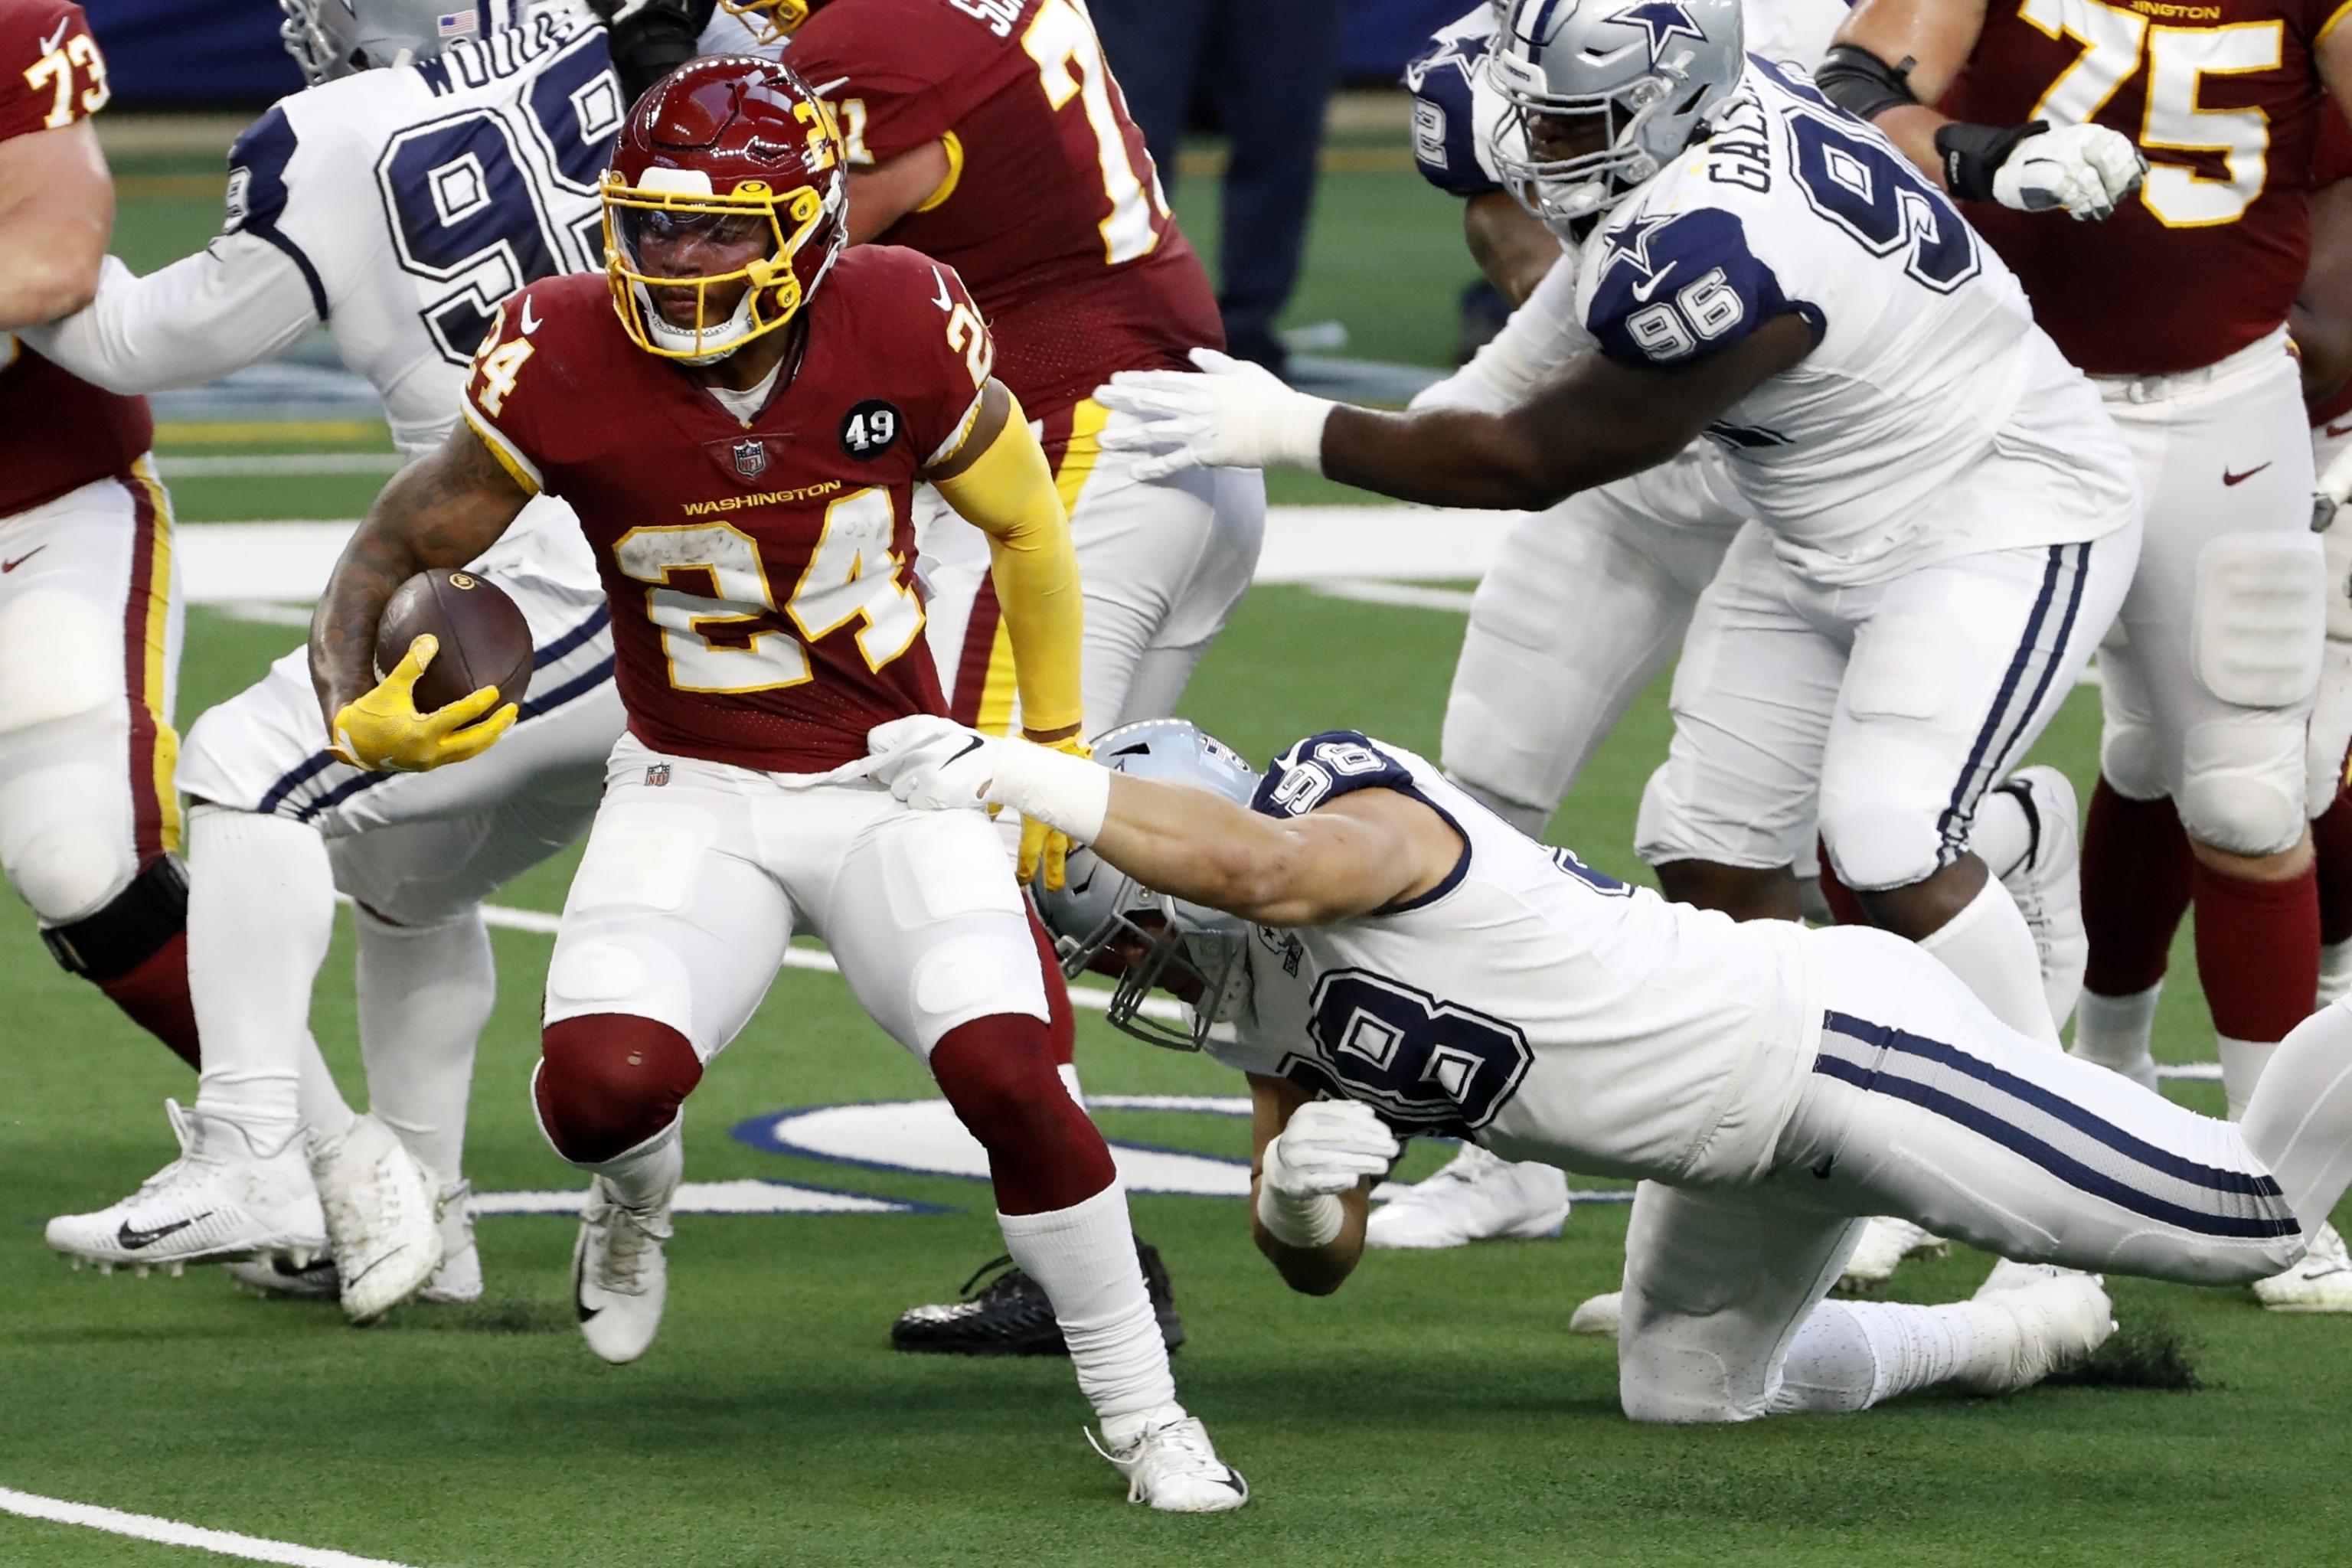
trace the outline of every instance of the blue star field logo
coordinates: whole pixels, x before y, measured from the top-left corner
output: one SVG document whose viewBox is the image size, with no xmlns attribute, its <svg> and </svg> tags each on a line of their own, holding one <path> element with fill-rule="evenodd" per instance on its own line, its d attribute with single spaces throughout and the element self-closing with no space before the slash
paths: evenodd
<svg viewBox="0 0 2352 1568">
<path fill-rule="evenodd" d="M 1652 65 L 1660 64 L 1664 52 L 1672 39 L 1680 36 L 1703 44 L 1706 38 L 1682 0 L 1646 0 L 1612 18 L 1621 26 L 1642 29 L 1646 33 Z"/>
<path fill-rule="evenodd" d="M 1602 264 L 1602 276 L 1613 270 L 1620 262 L 1628 262 L 1646 279 L 1655 274 L 1656 268 L 1649 256 L 1651 237 L 1667 220 L 1658 215 L 1641 213 L 1621 226 L 1606 230 L 1602 237 L 1605 253 Z"/>
</svg>

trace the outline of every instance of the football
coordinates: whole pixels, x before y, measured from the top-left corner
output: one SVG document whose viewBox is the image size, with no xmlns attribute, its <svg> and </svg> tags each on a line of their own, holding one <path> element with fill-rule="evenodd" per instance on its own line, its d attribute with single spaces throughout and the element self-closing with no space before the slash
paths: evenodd
<svg viewBox="0 0 2352 1568">
<path fill-rule="evenodd" d="M 520 702 L 526 695 L 533 666 L 533 641 L 525 617 L 510 597 L 493 582 L 463 569 L 428 569 L 411 577 L 396 591 L 380 617 L 377 637 L 379 679 L 398 660 L 417 636 L 431 635 L 438 639 L 438 651 L 415 687 L 415 704 L 420 712 L 433 711 L 486 685 L 498 688 L 501 702 Z"/>
</svg>

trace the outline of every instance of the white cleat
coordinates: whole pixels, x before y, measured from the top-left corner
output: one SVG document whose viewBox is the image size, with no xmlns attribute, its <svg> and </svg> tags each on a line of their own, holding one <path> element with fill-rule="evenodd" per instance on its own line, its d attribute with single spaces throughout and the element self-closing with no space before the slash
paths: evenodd
<svg viewBox="0 0 2352 1568">
<path fill-rule="evenodd" d="M 224 1117 L 167 1102 L 167 1112 L 183 1153 L 123 1200 L 103 1210 L 53 1218 L 45 1229 L 47 1245 L 75 1263 L 92 1262 L 110 1275 L 118 1265 L 139 1269 L 227 1260 L 279 1251 L 308 1260 L 326 1246 L 320 1206 L 295 1134 L 268 1151 L 257 1149 L 243 1128 Z"/>
<path fill-rule="evenodd" d="M 666 1303 L 667 1272 L 664 1245 L 671 1238 L 670 1192 L 664 1192 L 651 1209 L 640 1210 L 621 1203 L 601 1175 L 593 1179 L 583 1212 L 573 1259 L 575 1306 L 582 1331 L 591 1349 L 608 1363 L 622 1364 L 639 1359 L 656 1337 Z"/>
<path fill-rule="evenodd" d="M 1148 1415 L 1142 1427 L 1119 1446 L 1098 1440 L 1088 1431 L 1088 1442 L 1129 1481 L 1128 1500 L 1163 1512 L 1224 1512 L 1243 1506 L 1249 1497 L 1246 1480 L 1218 1457 L 1202 1422 L 1172 1405 L 1161 1409 L 1173 1413 L 1157 1420 Z"/>
<path fill-rule="evenodd" d="M 1622 1290 L 1604 1293 L 1588 1299 L 1578 1306 L 1571 1317 L 1568 1329 L 1573 1334 L 1615 1337 L 1619 1334 L 1622 1314 Z"/>
<path fill-rule="evenodd" d="M 1365 1229 L 1367 1246 L 1396 1248 L 1447 1248 L 1479 1240 L 1553 1237 L 1559 1234 L 1570 1210 L 1565 1173 L 1549 1164 L 1509 1162 L 1467 1141 L 1451 1162 L 1424 1180 L 1405 1188 L 1398 1196 L 1373 1208 Z"/>
<path fill-rule="evenodd" d="M 441 1262 L 414 1300 L 423 1303 L 462 1304 L 478 1300 L 483 1292 L 483 1279 L 467 1204 L 470 1184 L 459 1183 L 442 1191 L 440 1229 L 444 1249 Z M 299 1268 L 286 1257 L 270 1257 L 227 1264 L 224 1270 L 243 1291 L 266 1299 L 321 1301 L 341 1300 L 341 1282 L 333 1258 L 325 1256 Z"/>
<path fill-rule="evenodd" d="M 2346 1240 L 2332 1224 L 2324 1225 L 2303 1260 L 2286 1271 L 2254 1283 L 2253 1290 L 2267 1310 L 2292 1313 L 2352 1313 L 2352 1256 L 2347 1256 Z"/>
<path fill-rule="evenodd" d="M 433 1179 L 387 1126 L 370 1114 L 358 1117 L 341 1136 L 313 1145 L 310 1162 L 324 1211 L 345 1314 L 355 1323 L 368 1323 L 416 1293 L 438 1268 L 443 1251 Z"/>
<path fill-rule="evenodd" d="M 1913 1222 L 1893 1217 L 1870 1218 L 1835 1288 L 1840 1294 L 1868 1294 L 1885 1286 L 1904 1260 L 1915 1255 L 1944 1256 L 1950 1244 Z"/>
<path fill-rule="evenodd" d="M 469 1209 L 470 1184 L 462 1181 L 443 1189 L 439 1195 L 439 1230 L 443 1245 L 441 1262 L 417 1296 L 418 1300 L 441 1304 L 463 1304 L 479 1300 L 484 1291 L 483 1276 Z"/>
<path fill-rule="evenodd" d="M 2112 1304 L 2098 1276 L 2048 1265 L 2023 1265 L 2003 1261 L 1965 1307 L 1975 1337 L 1972 1351 L 1952 1381 L 1961 1389 L 1985 1396 L 2017 1392 L 2087 1358 L 2116 1331 Z"/>
<path fill-rule="evenodd" d="M 2053 1026 L 2063 1030 L 2080 999 L 2086 970 L 2088 944 L 2081 907 L 2079 875 L 2079 807 L 2072 783 L 2053 766 L 2039 765 L 2019 770 L 1998 788 L 2021 799 L 2034 827 L 2032 846 L 2026 857 L 2000 878 L 2033 934 Z"/>
</svg>

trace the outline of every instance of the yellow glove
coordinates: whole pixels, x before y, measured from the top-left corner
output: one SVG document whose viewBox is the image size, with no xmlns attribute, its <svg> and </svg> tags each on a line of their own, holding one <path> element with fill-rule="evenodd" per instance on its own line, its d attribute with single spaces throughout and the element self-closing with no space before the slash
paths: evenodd
<svg viewBox="0 0 2352 1568">
<path fill-rule="evenodd" d="M 1031 884 L 1042 862 L 1045 887 L 1048 891 L 1062 891 L 1066 882 L 1066 862 L 1072 842 L 1066 835 L 1039 820 L 1024 818 L 1018 854 L 1017 877 L 1024 887 Z M 1091 749 L 1075 735 L 1057 742 L 1039 742 L 1055 751 L 1084 759 L 1091 757 Z"/>
<path fill-rule="evenodd" d="M 511 701 L 491 712 L 499 699 L 497 688 L 484 687 L 428 714 L 417 711 L 413 688 L 437 652 L 437 639 L 428 635 L 416 637 L 397 667 L 374 688 L 346 705 L 334 715 L 332 753 L 349 764 L 372 771 L 419 772 L 470 759 L 489 748 L 516 721 L 520 710 Z"/>
</svg>

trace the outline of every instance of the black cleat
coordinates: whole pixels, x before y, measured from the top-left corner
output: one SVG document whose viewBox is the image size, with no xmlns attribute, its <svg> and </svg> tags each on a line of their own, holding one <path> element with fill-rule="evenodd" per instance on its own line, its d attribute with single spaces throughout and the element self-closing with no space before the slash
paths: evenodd
<svg viewBox="0 0 2352 1568">
<path fill-rule="evenodd" d="M 911 1308 L 894 1321 L 889 1339 L 894 1349 L 909 1352 L 971 1355 L 1066 1355 L 1066 1347 L 1045 1290 L 1006 1255 L 982 1265 L 961 1287 L 960 1301 Z M 1169 1275 L 1155 1247 L 1137 1241 L 1137 1255 L 1166 1349 L 1173 1353 L 1184 1342 L 1186 1334 L 1174 1305 Z"/>
</svg>

